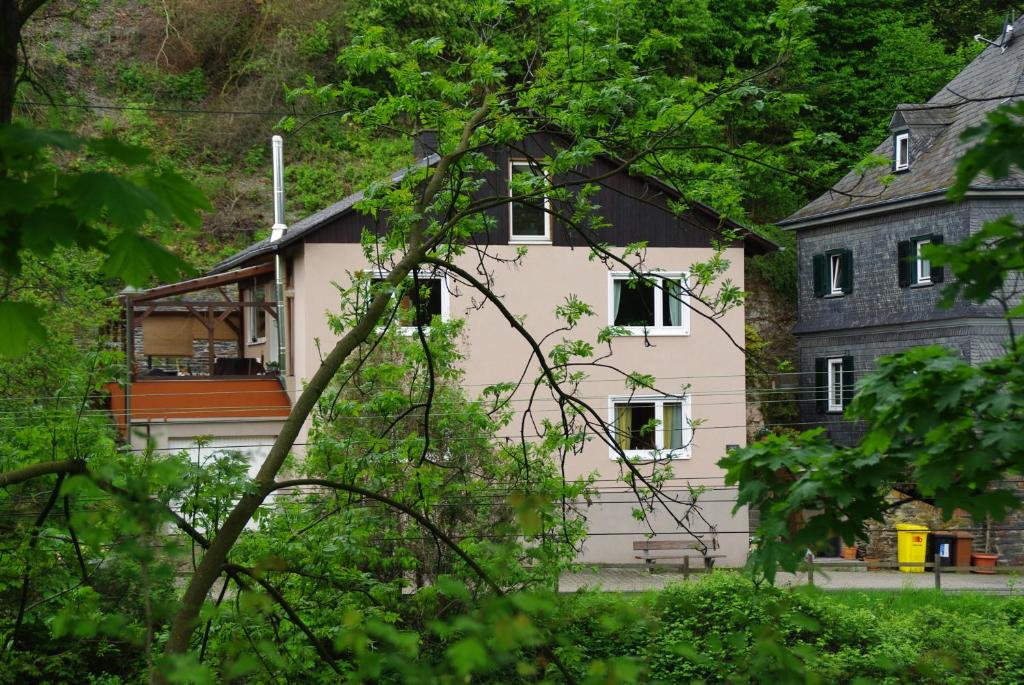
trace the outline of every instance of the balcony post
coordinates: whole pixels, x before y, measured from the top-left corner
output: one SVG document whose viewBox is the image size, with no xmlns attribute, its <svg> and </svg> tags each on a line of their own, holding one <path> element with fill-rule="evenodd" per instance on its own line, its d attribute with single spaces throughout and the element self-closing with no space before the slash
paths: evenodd
<svg viewBox="0 0 1024 685">
<path fill-rule="evenodd" d="M 213 306 L 207 306 L 207 312 L 208 344 L 208 371 L 210 377 L 214 376 L 215 364 L 215 312 Z"/>
</svg>

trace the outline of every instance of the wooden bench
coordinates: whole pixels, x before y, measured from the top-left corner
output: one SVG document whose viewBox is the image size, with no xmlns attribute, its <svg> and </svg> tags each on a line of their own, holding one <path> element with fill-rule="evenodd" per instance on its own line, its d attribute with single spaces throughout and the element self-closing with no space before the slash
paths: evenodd
<svg viewBox="0 0 1024 685">
<path fill-rule="evenodd" d="M 725 557 L 726 555 L 709 553 L 718 548 L 713 540 L 710 546 L 696 541 L 670 540 L 641 540 L 633 542 L 633 550 L 643 553 L 634 557 L 643 560 L 650 573 L 654 572 L 655 564 L 668 560 L 676 560 L 681 559 L 684 577 L 689 575 L 690 568 L 689 563 L 691 558 L 702 558 L 705 571 L 710 571 L 713 567 L 716 559 Z M 687 554 L 686 551 L 693 551 L 697 554 Z"/>
</svg>

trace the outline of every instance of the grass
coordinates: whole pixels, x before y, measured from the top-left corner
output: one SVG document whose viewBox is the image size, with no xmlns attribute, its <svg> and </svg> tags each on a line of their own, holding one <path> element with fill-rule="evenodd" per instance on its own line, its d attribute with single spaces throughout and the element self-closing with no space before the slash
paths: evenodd
<svg viewBox="0 0 1024 685">
<path fill-rule="evenodd" d="M 800 588 L 799 592 L 806 592 L 846 608 L 855 609 L 864 609 L 881 618 L 903 615 L 911 611 L 927 607 L 938 611 L 961 614 L 984 615 L 1005 605 L 1010 596 L 1003 594 L 977 593 L 971 592 L 950 592 L 928 589 L 873 590 L 822 590 L 810 588 Z"/>
</svg>

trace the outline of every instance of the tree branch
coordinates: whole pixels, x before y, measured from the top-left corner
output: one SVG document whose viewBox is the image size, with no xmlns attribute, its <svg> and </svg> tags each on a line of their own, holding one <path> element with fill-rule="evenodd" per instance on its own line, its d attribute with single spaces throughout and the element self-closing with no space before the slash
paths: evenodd
<svg viewBox="0 0 1024 685">
<path fill-rule="evenodd" d="M 55 474 L 86 474 L 86 465 L 83 460 L 69 459 L 57 461 L 40 462 L 4 473 L 0 473 L 0 487 L 5 487 L 13 485 L 41 476 Z"/>
<path fill-rule="evenodd" d="M 322 659 L 326 662 L 337 675 L 341 676 L 342 672 L 338 667 L 331 649 L 320 640 L 305 623 L 295 610 L 279 591 L 262 577 L 249 568 L 234 564 L 227 564 L 223 567 L 225 572 L 233 574 L 243 574 L 251 578 L 264 589 L 285 612 L 291 622 L 304 633 Z"/>
</svg>

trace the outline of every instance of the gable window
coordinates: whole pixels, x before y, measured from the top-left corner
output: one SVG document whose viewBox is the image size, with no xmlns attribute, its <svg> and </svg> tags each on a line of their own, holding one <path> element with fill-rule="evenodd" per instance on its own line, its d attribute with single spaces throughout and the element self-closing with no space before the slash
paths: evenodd
<svg viewBox="0 0 1024 685">
<path fill-rule="evenodd" d="M 643 280 L 638 280 L 629 272 L 611 272 L 609 278 L 609 325 L 626 328 L 630 334 L 667 335 L 688 335 L 689 312 L 685 276 L 680 272 L 661 272 L 645 274 Z"/>
<path fill-rule="evenodd" d="M 548 198 L 533 195 L 525 202 L 510 202 L 510 243 L 551 243 L 551 216 L 549 212 L 550 207 Z M 512 160 L 509 164 L 509 178 L 512 179 L 517 176 L 544 177 L 541 169 L 531 162 L 526 161 Z M 529 185 L 518 184 L 514 191 L 510 182 L 510 195 L 529 194 Z M 533 182 L 533 178 L 521 179 L 515 180 Z"/>
<path fill-rule="evenodd" d="M 853 356 L 843 356 L 841 357 L 817 358 L 815 362 L 817 405 L 819 413 L 841 413 L 852 399 L 854 390 Z"/>
<path fill-rule="evenodd" d="M 412 333 L 418 328 L 428 328 L 436 316 L 442 321 L 447 321 L 449 316 L 448 291 L 444 276 L 433 272 L 418 272 L 415 282 L 411 275 L 393 291 L 395 309 L 392 321 L 400 327 L 403 333 Z M 381 286 L 386 287 L 386 273 L 378 272 L 370 277 L 371 290 Z"/>
<path fill-rule="evenodd" d="M 642 459 L 665 458 L 688 458 L 691 435 L 688 398 L 659 396 L 649 397 L 610 397 L 610 420 L 614 444 L 629 458 Z M 610 454 L 612 458 L 619 458 L 619 452 L 612 447 Z"/>
<path fill-rule="evenodd" d="M 894 135 L 894 158 L 893 171 L 903 171 L 909 169 L 909 159 L 910 137 L 909 132 L 901 132 Z"/>
<path fill-rule="evenodd" d="M 852 251 L 844 249 L 837 249 L 814 255 L 812 259 L 814 297 L 836 297 L 851 293 L 853 289 L 853 270 Z"/>
<path fill-rule="evenodd" d="M 898 272 L 898 280 L 900 287 L 926 286 L 944 282 L 944 271 L 942 267 L 933 265 L 930 260 L 924 257 L 923 251 L 926 246 L 942 244 L 943 236 L 938 234 L 923 236 L 918 236 L 906 241 L 900 241 L 897 246 Z"/>
<path fill-rule="evenodd" d="M 264 308 L 255 306 L 245 308 L 246 327 L 248 332 L 248 340 L 249 344 L 257 344 L 266 341 L 266 323 L 267 313 Z M 251 302 L 263 304 L 266 300 L 265 284 L 256 284 L 254 283 L 253 287 L 248 290 Z"/>
</svg>

